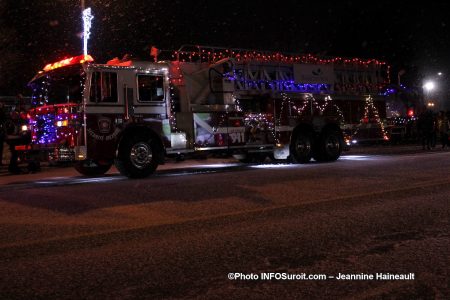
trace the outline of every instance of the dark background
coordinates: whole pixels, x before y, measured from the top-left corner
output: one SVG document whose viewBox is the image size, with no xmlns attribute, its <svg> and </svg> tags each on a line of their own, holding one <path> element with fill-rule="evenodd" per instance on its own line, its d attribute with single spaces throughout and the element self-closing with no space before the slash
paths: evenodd
<svg viewBox="0 0 450 300">
<path fill-rule="evenodd" d="M 261 1 L 215 1 L 199 0 L 195 1 L 141 0 L 86 0 L 86 7 L 92 7 L 94 16 L 89 51 L 98 62 L 104 62 L 116 56 L 121 57 L 127 52 L 144 59 L 149 59 L 149 46 L 154 45 L 161 49 L 177 49 L 183 44 L 196 44 L 318 54 L 332 56 L 374 58 L 386 61 L 392 66 L 392 78 L 396 81 L 398 70 L 406 70 L 401 82 L 411 85 L 419 85 L 423 79 L 439 72 L 448 72 L 450 64 L 449 46 L 450 4 L 445 2 L 367 1 L 275 1 L 268 5 Z M 82 53 L 82 27 L 80 1 L 62 0 L 43 0 L 37 1 L 15 0 L 0 0 L 0 95 L 14 95 L 20 92 L 27 94 L 26 83 L 45 64 Z"/>
</svg>

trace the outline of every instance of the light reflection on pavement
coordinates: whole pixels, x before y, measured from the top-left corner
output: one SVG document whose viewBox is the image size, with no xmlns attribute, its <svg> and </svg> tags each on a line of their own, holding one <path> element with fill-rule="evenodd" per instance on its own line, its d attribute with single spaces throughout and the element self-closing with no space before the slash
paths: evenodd
<svg viewBox="0 0 450 300">
<path fill-rule="evenodd" d="M 331 164 L 336 162 L 324 163 L 318 163 L 313 160 L 308 164 L 295 164 L 284 162 L 253 164 L 240 163 L 232 159 L 209 159 L 205 161 L 188 160 L 180 163 L 168 163 L 162 166 L 150 177 L 137 180 L 151 180 L 155 178 L 179 176 L 208 174 L 241 171 L 246 171 L 258 169 L 270 169 L 277 170 L 303 168 L 314 168 Z M 27 174 L 7 176 L 0 177 L 0 190 L 10 190 L 27 188 L 46 187 L 70 185 L 100 183 L 105 183 L 123 180 L 129 180 L 125 177 L 120 175 L 114 167 L 106 175 L 97 177 L 84 177 L 71 168 L 49 168 L 35 174 Z M 400 159 L 411 155 L 396 156 L 382 155 L 342 155 L 337 162 L 337 163 L 351 164 L 353 162 L 375 161 L 385 159 Z"/>
</svg>

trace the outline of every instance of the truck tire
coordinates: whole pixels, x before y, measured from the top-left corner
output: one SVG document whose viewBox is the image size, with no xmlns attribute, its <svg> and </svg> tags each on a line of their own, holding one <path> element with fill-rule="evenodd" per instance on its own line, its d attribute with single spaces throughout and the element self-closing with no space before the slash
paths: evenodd
<svg viewBox="0 0 450 300">
<path fill-rule="evenodd" d="M 312 156 L 313 138 L 311 133 L 306 131 L 298 131 L 294 136 L 290 146 L 290 156 L 294 163 L 308 163 Z"/>
<path fill-rule="evenodd" d="M 313 156 L 316 161 L 323 162 L 335 161 L 340 157 L 343 147 L 343 138 L 342 134 L 338 131 L 333 129 L 326 130 L 320 135 L 316 149 L 317 149 Z"/>
<path fill-rule="evenodd" d="M 87 160 L 86 161 L 82 161 L 76 162 L 75 167 L 76 170 L 81 174 L 87 176 L 97 176 L 105 174 L 110 168 L 111 168 L 112 164 L 97 164 L 96 162 Z"/>
<path fill-rule="evenodd" d="M 140 132 L 140 134 L 135 134 L 124 138 L 119 147 L 119 151 L 117 159 L 115 161 L 115 165 L 121 174 L 130 178 L 145 178 L 152 174 L 156 169 L 158 165 L 157 160 L 155 159 L 158 148 L 154 140 L 149 136 Z"/>
<path fill-rule="evenodd" d="M 30 173 L 35 173 L 41 170 L 40 162 L 37 160 L 31 160 L 28 162 L 27 169 Z"/>
</svg>

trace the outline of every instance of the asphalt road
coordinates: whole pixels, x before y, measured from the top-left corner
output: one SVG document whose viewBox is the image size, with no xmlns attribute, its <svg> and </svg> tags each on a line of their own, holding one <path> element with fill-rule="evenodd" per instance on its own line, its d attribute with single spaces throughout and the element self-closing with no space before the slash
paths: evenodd
<svg viewBox="0 0 450 300">
<path fill-rule="evenodd" d="M 0 187 L 0 299 L 147 299 L 170 298 L 263 299 L 281 298 L 326 299 L 449 299 L 450 207 L 450 152 L 435 152 L 401 155 L 349 155 L 334 163 L 299 165 L 210 166 L 162 171 L 151 178 L 140 180 L 128 180 L 113 174 L 105 178 L 89 179 L 69 177 L 11 183 Z M 339 274 L 356 274 L 367 276 L 388 273 L 415 277 L 410 280 L 338 280 Z M 298 275 L 296 280 L 263 280 L 261 273 Z M 308 275 L 326 276 L 321 280 L 301 280 Z M 248 279 L 229 279 L 242 276 Z"/>
</svg>

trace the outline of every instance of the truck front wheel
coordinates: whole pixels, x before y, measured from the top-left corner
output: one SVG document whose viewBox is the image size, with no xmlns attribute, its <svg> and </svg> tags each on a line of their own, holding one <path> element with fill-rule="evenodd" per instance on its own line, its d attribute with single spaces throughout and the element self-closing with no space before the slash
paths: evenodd
<svg viewBox="0 0 450 300">
<path fill-rule="evenodd" d="M 118 156 L 115 162 L 116 167 L 122 175 L 132 178 L 145 178 L 152 174 L 156 169 L 158 165 L 156 158 L 156 152 L 158 148 L 154 140 L 150 137 L 144 134 L 135 134 L 124 138 L 119 148 Z"/>
</svg>

